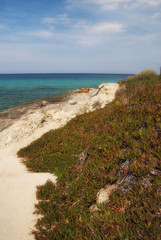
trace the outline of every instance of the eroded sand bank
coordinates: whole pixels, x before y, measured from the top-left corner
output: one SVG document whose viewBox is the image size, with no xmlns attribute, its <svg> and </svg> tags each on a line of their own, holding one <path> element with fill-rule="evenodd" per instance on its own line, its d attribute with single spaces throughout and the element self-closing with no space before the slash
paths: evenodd
<svg viewBox="0 0 161 240">
<path fill-rule="evenodd" d="M 16 153 L 21 148 L 26 146 L 38 138 L 43 134 L 51 129 L 55 129 L 65 125 L 70 120 L 76 116 L 103 107 L 112 100 L 114 99 L 115 93 L 118 88 L 118 84 L 112 83 L 106 83 L 99 86 L 99 89 L 90 89 L 89 93 L 80 93 L 80 91 L 74 91 L 60 101 L 52 101 L 49 99 L 37 102 L 35 106 L 31 104 L 27 109 L 23 107 L 17 110 L 19 114 L 13 117 L 11 111 L 15 114 L 13 110 L 7 111 L 0 115 L 1 132 L 0 133 L 0 240 L 33 240 L 34 238 L 30 233 L 34 227 L 36 220 L 36 216 L 33 214 L 34 210 L 34 204 L 37 202 L 35 192 L 36 194 L 36 186 L 44 184 L 49 179 L 55 182 L 56 180 L 56 176 L 46 173 L 30 173 L 21 162 Z"/>
</svg>

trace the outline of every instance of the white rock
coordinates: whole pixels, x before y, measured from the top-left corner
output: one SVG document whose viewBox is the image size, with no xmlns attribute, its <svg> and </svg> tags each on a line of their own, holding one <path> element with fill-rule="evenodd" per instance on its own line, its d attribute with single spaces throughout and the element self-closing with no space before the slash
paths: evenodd
<svg viewBox="0 0 161 240">
<path fill-rule="evenodd" d="M 110 195 L 115 189 L 116 191 L 117 185 L 118 184 L 114 184 L 112 185 L 108 184 L 98 192 L 97 195 L 96 203 L 98 204 L 103 203 L 108 203 Z"/>
</svg>

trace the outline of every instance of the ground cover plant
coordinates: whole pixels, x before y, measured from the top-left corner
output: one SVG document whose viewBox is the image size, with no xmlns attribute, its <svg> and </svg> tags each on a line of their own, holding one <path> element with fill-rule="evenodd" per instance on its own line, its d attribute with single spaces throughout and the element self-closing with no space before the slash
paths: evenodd
<svg viewBox="0 0 161 240">
<path fill-rule="evenodd" d="M 39 201 L 35 213 L 43 215 L 37 222 L 36 229 L 33 233 L 37 240 L 50 239 L 76 239 L 80 240 L 89 239 L 93 240 L 124 239 L 151 239 L 156 240 L 161 238 L 160 224 L 161 202 L 161 190 L 160 186 L 161 166 L 161 77 L 150 73 L 150 77 L 145 78 L 141 78 L 137 75 L 124 82 L 120 82 L 120 90 L 117 94 L 115 100 L 104 108 L 91 113 L 85 114 L 72 120 L 63 128 L 56 130 L 52 130 L 36 141 L 24 149 L 20 150 L 18 154 L 29 169 L 38 172 L 48 172 L 53 173 L 59 177 L 56 185 L 49 181 L 44 185 L 38 187 L 37 194 Z M 111 193 L 109 201 L 105 204 L 97 204 L 97 211 L 91 213 L 90 208 L 96 201 L 97 192 L 107 184 L 117 184 L 121 175 L 122 182 L 115 191 Z"/>
</svg>

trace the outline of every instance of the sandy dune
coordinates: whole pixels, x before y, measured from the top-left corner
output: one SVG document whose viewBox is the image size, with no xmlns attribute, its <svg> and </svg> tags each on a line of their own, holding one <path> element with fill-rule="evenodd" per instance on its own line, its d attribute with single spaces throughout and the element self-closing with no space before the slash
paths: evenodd
<svg viewBox="0 0 161 240">
<path fill-rule="evenodd" d="M 33 240 L 34 236 L 30 234 L 36 221 L 36 216 L 33 215 L 34 209 L 34 204 L 37 202 L 35 192 L 36 194 L 36 186 L 44 184 L 49 179 L 55 182 L 57 177 L 47 173 L 29 173 L 25 167 L 17 157 L 16 152 L 38 138 L 43 134 L 51 129 L 56 129 L 66 124 L 71 119 L 78 115 L 103 107 L 114 98 L 115 93 L 118 88 L 118 84 L 108 84 L 110 83 L 100 85 L 99 90 L 94 89 L 90 89 L 89 93 L 82 93 L 76 92 L 72 95 L 64 102 L 48 104 L 48 102 L 43 103 L 42 107 L 27 112 L 20 117 L 6 128 L 0 132 L 0 240 Z"/>
</svg>

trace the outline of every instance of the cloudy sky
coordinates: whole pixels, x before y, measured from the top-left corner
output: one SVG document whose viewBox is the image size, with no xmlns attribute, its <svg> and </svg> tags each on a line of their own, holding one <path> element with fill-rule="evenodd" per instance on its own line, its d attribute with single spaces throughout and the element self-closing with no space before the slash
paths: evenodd
<svg viewBox="0 0 161 240">
<path fill-rule="evenodd" d="M 161 65 L 161 0 L 0 0 L 0 73 L 37 73 L 54 72 L 65 73 L 69 72 L 110 73 L 136 73 L 144 69 L 155 69 L 159 74 L 159 69 Z"/>
</svg>

